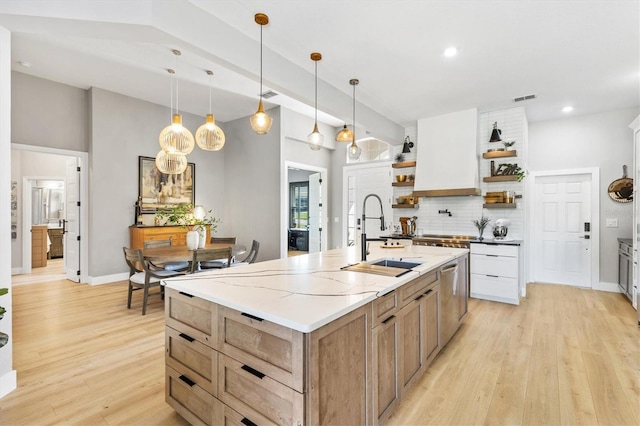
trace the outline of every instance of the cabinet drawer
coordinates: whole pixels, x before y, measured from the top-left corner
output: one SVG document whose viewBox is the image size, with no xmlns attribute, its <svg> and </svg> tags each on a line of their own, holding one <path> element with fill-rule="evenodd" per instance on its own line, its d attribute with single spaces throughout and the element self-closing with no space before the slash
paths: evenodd
<svg viewBox="0 0 640 426">
<path fill-rule="evenodd" d="M 470 252 L 473 254 L 482 254 L 502 256 L 517 257 L 518 255 L 518 246 L 504 245 L 491 245 L 479 243 L 474 243 L 470 245 Z"/>
<path fill-rule="evenodd" d="M 192 384 L 187 377 L 182 375 L 173 368 L 166 366 L 165 399 L 168 404 L 173 408 L 192 425 L 218 425 L 223 424 L 223 417 L 224 411 L 223 404 L 210 394 L 195 384 Z"/>
<path fill-rule="evenodd" d="M 397 311 L 398 307 L 398 293 L 394 290 L 376 299 L 372 303 L 373 311 L 373 315 L 372 328 L 380 324 L 388 318 Z"/>
<path fill-rule="evenodd" d="M 280 382 L 298 391 L 303 393 L 303 333 L 288 328 L 226 307 L 219 306 L 219 343 L 220 351 Z"/>
<path fill-rule="evenodd" d="M 211 348 L 196 340 L 187 334 L 178 332 L 170 327 L 166 327 L 165 338 L 165 361 L 167 365 L 186 376 L 200 387 L 214 396 L 217 396 L 217 373 L 218 353 Z"/>
<path fill-rule="evenodd" d="M 165 295 L 165 323 L 172 328 L 186 334 L 210 347 L 216 349 L 217 341 L 217 334 L 218 330 L 215 326 L 218 310 L 218 305 L 197 297 L 192 296 L 174 289 L 166 288 Z"/>
<path fill-rule="evenodd" d="M 427 287 L 438 280 L 438 271 L 434 271 L 424 276 L 421 276 L 404 285 L 398 290 L 400 299 L 400 308 L 402 308 L 425 292 Z"/>
<path fill-rule="evenodd" d="M 245 416 L 239 413 L 226 405 L 222 404 L 224 409 L 224 422 L 220 424 L 227 426 L 247 426 L 258 425 L 257 419 Z"/>
<path fill-rule="evenodd" d="M 219 365 L 219 397 L 222 402 L 253 421 L 254 423 L 261 424 L 299 425 L 304 423 L 304 402 L 303 395 L 264 374 L 262 372 L 225 355 L 221 353 Z"/>
<path fill-rule="evenodd" d="M 518 293 L 518 284 L 516 278 L 492 277 L 488 277 L 484 275 L 471 274 L 471 293 L 472 297 L 481 296 L 488 296 L 505 301 L 513 301 L 517 304 L 519 300 Z"/>
<path fill-rule="evenodd" d="M 476 274 L 488 275 L 514 278 L 518 278 L 518 259 L 513 257 L 496 256 L 476 254 L 471 254 L 471 273 Z"/>
</svg>

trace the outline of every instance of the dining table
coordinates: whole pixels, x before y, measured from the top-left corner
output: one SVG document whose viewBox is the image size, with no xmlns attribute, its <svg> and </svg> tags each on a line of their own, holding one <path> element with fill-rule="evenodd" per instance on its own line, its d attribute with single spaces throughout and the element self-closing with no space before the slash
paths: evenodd
<svg viewBox="0 0 640 426">
<path fill-rule="evenodd" d="M 188 249 L 187 245 L 171 245 L 173 246 L 151 247 L 142 249 L 145 260 L 158 262 L 160 261 L 164 262 L 191 261 L 193 258 L 193 250 Z M 232 256 L 240 255 L 246 252 L 246 246 L 240 244 L 218 243 L 206 243 L 204 249 L 218 249 L 231 247 L 232 251 Z"/>
</svg>

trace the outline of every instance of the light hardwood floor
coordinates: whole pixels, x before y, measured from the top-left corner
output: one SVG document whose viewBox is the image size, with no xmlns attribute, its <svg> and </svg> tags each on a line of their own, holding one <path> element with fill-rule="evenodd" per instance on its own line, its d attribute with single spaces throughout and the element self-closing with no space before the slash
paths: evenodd
<svg viewBox="0 0 640 426">
<path fill-rule="evenodd" d="M 528 286 L 528 296 L 519 307 L 470 299 L 470 312 L 463 326 L 408 395 L 388 424 L 394 425 L 551 424 L 577 425 L 581 424 L 638 425 L 640 421 L 640 334 L 634 311 L 621 295 L 567 287 L 534 284 Z M 0 425 L 186 425 L 164 401 L 164 336 L 163 307 L 159 295 L 151 296 L 146 316 L 140 316 L 140 293 L 135 293 L 132 309 L 126 310 L 126 282 L 97 286 L 88 286 L 62 280 L 13 288 L 13 333 L 14 367 L 18 372 L 18 388 L 0 400 Z"/>
</svg>

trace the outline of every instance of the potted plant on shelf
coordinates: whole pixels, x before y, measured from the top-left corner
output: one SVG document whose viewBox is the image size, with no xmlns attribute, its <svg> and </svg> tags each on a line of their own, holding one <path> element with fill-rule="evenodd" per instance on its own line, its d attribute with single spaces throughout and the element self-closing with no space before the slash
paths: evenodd
<svg viewBox="0 0 640 426">
<path fill-rule="evenodd" d="M 206 242 L 206 225 L 209 225 L 211 234 L 215 233 L 220 219 L 216 218 L 211 215 L 211 210 L 207 211 L 201 206 L 195 206 L 191 203 L 175 205 L 167 210 L 161 210 L 157 211 L 155 217 L 158 221 L 163 223 L 185 227 L 190 230 L 187 233 L 187 245 L 190 250 L 200 247 L 203 248 Z"/>
</svg>

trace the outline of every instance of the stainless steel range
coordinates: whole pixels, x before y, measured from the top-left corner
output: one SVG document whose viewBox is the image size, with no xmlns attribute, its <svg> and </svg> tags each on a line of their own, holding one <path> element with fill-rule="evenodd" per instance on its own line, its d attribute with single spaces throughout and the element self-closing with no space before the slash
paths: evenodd
<svg viewBox="0 0 640 426">
<path fill-rule="evenodd" d="M 463 248 L 470 249 L 470 241 L 477 238 L 473 236 L 457 235 L 434 235 L 429 234 L 416 237 L 412 239 L 414 245 L 434 246 L 443 247 Z"/>
</svg>

